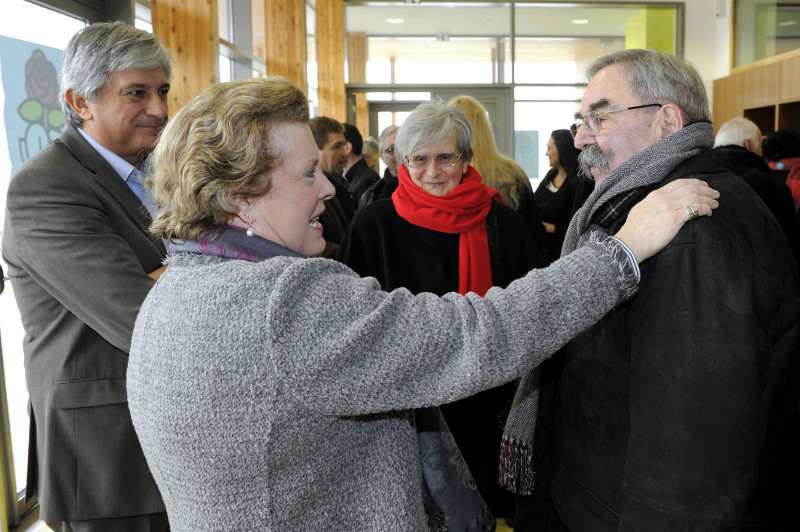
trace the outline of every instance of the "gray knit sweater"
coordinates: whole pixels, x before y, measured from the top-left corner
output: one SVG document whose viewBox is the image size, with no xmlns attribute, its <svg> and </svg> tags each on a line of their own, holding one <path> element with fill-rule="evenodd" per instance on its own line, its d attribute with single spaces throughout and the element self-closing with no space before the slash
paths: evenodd
<svg viewBox="0 0 800 532">
<path fill-rule="evenodd" d="M 143 303 L 133 335 L 128 373 L 128 403 L 144 453 L 165 502 L 173 532 L 245 530 L 364 531 L 425 531 L 421 489 L 422 481 L 416 434 L 406 410 L 449 402 L 506 382 L 524 373 L 632 293 L 633 271 L 613 239 L 585 246 L 548 269 L 535 271 L 503 290 L 493 288 L 485 297 L 421 294 L 415 297 L 404 289 L 383 293 L 374 279 L 361 279 L 340 263 L 328 260 L 279 257 L 257 262 L 183 253 L 169 257 L 169 267 Z"/>
</svg>

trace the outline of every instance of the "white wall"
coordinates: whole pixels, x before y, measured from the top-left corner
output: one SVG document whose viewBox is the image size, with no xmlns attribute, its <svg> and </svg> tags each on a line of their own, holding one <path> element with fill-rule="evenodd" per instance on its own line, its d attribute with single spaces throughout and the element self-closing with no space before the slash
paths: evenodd
<svg viewBox="0 0 800 532">
<path fill-rule="evenodd" d="M 730 64 L 732 0 L 686 0 L 685 7 L 685 17 L 684 36 L 685 52 L 684 57 L 697 68 L 705 84 L 710 104 L 713 104 L 713 80 L 730 75 Z"/>
</svg>

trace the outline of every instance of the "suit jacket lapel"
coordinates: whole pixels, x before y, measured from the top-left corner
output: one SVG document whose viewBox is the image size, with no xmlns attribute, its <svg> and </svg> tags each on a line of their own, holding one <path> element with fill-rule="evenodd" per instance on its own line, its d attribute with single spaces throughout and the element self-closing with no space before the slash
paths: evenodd
<svg viewBox="0 0 800 532">
<path fill-rule="evenodd" d="M 136 195 L 119 175 L 102 157 L 80 134 L 74 127 L 68 126 L 59 138 L 82 164 L 86 168 L 94 174 L 97 183 L 111 193 L 119 203 L 138 224 L 141 229 L 157 247 L 162 254 L 166 253 L 163 242 L 150 233 L 147 229 L 152 221 L 150 214 Z"/>
</svg>

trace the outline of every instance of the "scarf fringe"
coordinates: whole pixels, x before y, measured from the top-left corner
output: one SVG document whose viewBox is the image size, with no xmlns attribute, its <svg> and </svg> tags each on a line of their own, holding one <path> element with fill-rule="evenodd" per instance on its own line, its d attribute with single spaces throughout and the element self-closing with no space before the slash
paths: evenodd
<svg viewBox="0 0 800 532">
<path fill-rule="evenodd" d="M 518 495 L 530 495 L 533 491 L 535 479 L 535 472 L 532 465 L 532 456 L 533 450 L 531 444 L 513 440 L 504 435 L 501 444 L 500 460 L 498 482 L 501 486 Z"/>
</svg>

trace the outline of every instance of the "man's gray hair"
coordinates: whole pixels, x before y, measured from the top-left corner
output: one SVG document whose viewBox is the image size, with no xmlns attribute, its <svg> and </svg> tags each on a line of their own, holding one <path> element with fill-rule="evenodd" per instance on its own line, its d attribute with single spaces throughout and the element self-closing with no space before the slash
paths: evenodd
<svg viewBox="0 0 800 532">
<path fill-rule="evenodd" d="M 459 108 L 447 105 L 442 99 L 421 103 L 406 119 L 402 125 L 395 141 L 396 152 L 399 160 L 403 161 L 406 156 L 421 148 L 450 140 L 455 137 L 457 151 L 464 156 L 463 160 L 470 161 L 472 157 L 471 141 L 472 129 L 468 119 Z"/>
<path fill-rule="evenodd" d="M 749 140 L 754 147 L 760 146 L 761 138 L 761 133 L 760 129 L 755 123 L 748 119 L 743 117 L 738 117 L 725 122 L 720 128 L 716 136 L 714 147 L 732 145 L 745 147 L 745 141 Z"/>
<path fill-rule="evenodd" d="M 68 89 L 94 103 L 98 102 L 98 94 L 103 85 L 109 82 L 111 74 L 129 69 L 152 70 L 161 67 L 168 81 L 171 76 L 170 54 L 157 37 L 150 33 L 120 22 L 96 23 L 79 30 L 70 40 L 63 54 L 60 93 L 60 102 L 67 124 L 80 128 L 83 120 L 71 107 L 66 100 L 65 93 Z"/>
<path fill-rule="evenodd" d="M 383 148 L 383 143 L 386 138 L 399 130 L 399 127 L 395 125 L 391 125 L 387 127 L 380 133 L 378 143 L 379 141 L 379 146 L 382 151 Z"/>
<path fill-rule="evenodd" d="M 642 104 L 672 102 L 682 110 L 687 124 L 702 121 L 711 121 L 711 114 L 704 85 L 696 69 L 688 62 L 674 55 L 643 49 L 630 49 L 615 52 L 601 58 L 591 65 L 587 71 L 587 77 L 590 81 L 599 71 L 609 66 L 616 65 L 620 67 L 623 78 L 628 81 L 630 89 Z"/>
</svg>

